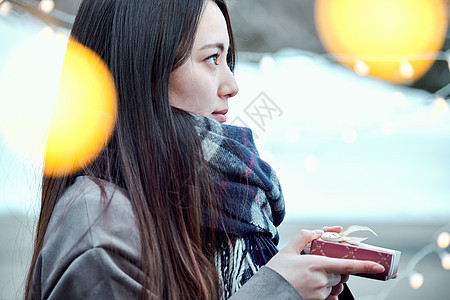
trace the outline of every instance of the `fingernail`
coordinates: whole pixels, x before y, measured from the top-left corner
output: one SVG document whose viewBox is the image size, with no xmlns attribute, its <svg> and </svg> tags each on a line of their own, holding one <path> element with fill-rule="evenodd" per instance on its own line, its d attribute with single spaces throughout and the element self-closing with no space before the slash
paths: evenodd
<svg viewBox="0 0 450 300">
<path fill-rule="evenodd" d="M 313 233 L 317 235 L 321 235 L 325 232 L 322 230 L 314 230 Z"/>
<path fill-rule="evenodd" d="M 385 271 L 385 268 L 384 267 L 380 265 L 377 265 L 373 267 L 373 271 L 379 273 L 381 273 Z"/>
</svg>

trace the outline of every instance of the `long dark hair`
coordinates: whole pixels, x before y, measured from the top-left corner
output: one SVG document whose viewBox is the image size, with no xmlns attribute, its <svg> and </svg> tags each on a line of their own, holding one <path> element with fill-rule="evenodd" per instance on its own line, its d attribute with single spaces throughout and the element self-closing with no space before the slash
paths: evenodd
<svg viewBox="0 0 450 300">
<path fill-rule="evenodd" d="M 98 53 L 108 66 L 115 81 L 118 97 L 118 115 L 113 135 L 101 156 L 81 172 L 85 174 L 104 179 L 126 189 L 136 217 L 141 241 L 141 268 L 148 276 L 143 286 L 162 299 L 218 299 L 221 294 L 220 282 L 213 263 L 215 221 L 217 208 L 206 166 L 201 153 L 201 145 L 189 113 L 170 107 L 168 93 L 169 77 L 172 71 L 182 65 L 190 54 L 198 23 L 206 2 L 205 0 L 83 0 L 77 14 L 71 34 L 74 39 Z M 31 298 L 32 278 L 36 262 L 43 245 L 44 236 L 55 205 L 64 192 L 73 182 L 76 174 L 55 178 L 43 176 L 41 211 L 37 227 L 34 251 L 26 285 L 26 299 Z M 230 38 L 230 49 L 228 55 L 228 64 L 233 71 L 235 62 L 235 49 L 230 20 L 224 0 L 214 0 L 225 16 Z M 203 226 L 205 219 L 209 226 Z"/>
</svg>

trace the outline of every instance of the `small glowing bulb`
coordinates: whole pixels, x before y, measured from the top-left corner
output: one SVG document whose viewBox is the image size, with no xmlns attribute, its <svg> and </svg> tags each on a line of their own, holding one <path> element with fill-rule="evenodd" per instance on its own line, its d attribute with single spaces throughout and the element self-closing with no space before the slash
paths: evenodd
<svg viewBox="0 0 450 300">
<path fill-rule="evenodd" d="M 424 280 L 424 276 L 422 274 L 415 272 L 409 277 L 409 283 L 411 287 L 411 288 L 415 289 L 419 289 L 423 284 Z"/>
<path fill-rule="evenodd" d="M 58 34 L 57 32 L 56 38 L 59 43 L 61 43 L 66 44 L 68 41 L 68 36 L 65 34 L 61 32 L 59 32 Z"/>
<path fill-rule="evenodd" d="M 406 79 L 411 79 L 414 75 L 414 69 L 412 65 L 407 60 L 403 60 L 400 64 L 400 66 L 399 71 L 401 76 Z"/>
<path fill-rule="evenodd" d="M 450 234 L 447 232 L 443 232 L 439 234 L 437 239 L 437 243 L 439 247 L 444 249 L 448 247 L 450 244 Z"/>
<path fill-rule="evenodd" d="M 43 12 L 48 14 L 49 13 L 54 9 L 55 4 L 53 0 L 41 0 L 39 4 L 39 9 Z"/>
<path fill-rule="evenodd" d="M 315 156 L 313 155 L 309 155 L 309 156 L 305 158 L 304 162 L 304 166 L 306 170 L 311 171 L 316 171 L 319 167 L 320 163 L 319 159 Z"/>
<path fill-rule="evenodd" d="M 441 261 L 442 267 L 446 270 L 450 270 L 450 253 L 446 253 L 441 257 Z"/>
<path fill-rule="evenodd" d="M 10 2 L 6 1 L 0 4 L 0 15 L 3 16 L 7 16 L 8 14 L 12 9 L 12 4 Z"/>
<path fill-rule="evenodd" d="M 365 63 L 365 62 L 358 58 L 356 58 L 354 64 L 354 69 L 356 73 L 362 76 L 366 76 L 369 74 L 370 70 L 370 69 L 369 65 Z"/>
<path fill-rule="evenodd" d="M 403 93 L 399 92 L 395 92 L 393 95 L 393 101 L 395 106 L 398 107 L 403 108 L 407 107 L 408 103 L 406 99 L 406 97 Z"/>
<path fill-rule="evenodd" d="M 356 140 L 358 135 L 356 129 L 352 126 L 347 126 L 341 131 L 342 140 L 347 143 L 354 143 Z"/>
<path fill-rule="evenodd" d="M 449 106 L 447 102 L 442 97 L 438 97 L 433 103 L 434 103 L 435 111 L 435 117 L 436 119 L 440 119 L 443 116 L 445 116 L 449 114 Z"/>
<path fill-rule="evenodd" d="M 264 55 L 261 59 L 259 63 L 260 69 L 264 72 L 270 72 L 274 70 L 276 66 L 276 65 L 275 61 L 271 55 Z"/>
<path fill-rule="evenodd" d="M 54 29 L 52 27 L 48 26 L 47 26 L 43 28 L 39 34 L 43 37 L 46 38 L 51 38 L 54 33 Z"/>
</svg>

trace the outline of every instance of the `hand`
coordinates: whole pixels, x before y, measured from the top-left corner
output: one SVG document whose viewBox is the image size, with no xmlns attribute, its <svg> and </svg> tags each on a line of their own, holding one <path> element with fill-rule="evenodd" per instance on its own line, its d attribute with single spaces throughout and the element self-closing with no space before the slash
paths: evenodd
<svg viewBox="0 0 450 300">
<path fill-rule="evenodd" d="M 321 230 L 325 232 L 333 232 L 340 233 L 342 231 L 342 227 L 340 226 L 323 226 Z M 310 253 L 311 243 L 309 243 L 304 247 L 303 252 L 307 254 L 309 254 Z"/>
<path fill-rule="evenodd" d="M 341 294 L 344 289 L 344 285 L 343 284 L 348 281 L 349 277 L 349 275 L 347 274 L 341 274 L 341 280 L 337 285 L 333 286 L 329 296 L 325 299 L 328 300 L 337 300 L 339 295 Z"/>
<path fill-rule="evenodd" d="M 374 262 L 368 261 L 363 261 L 339 259 L 313 255 L 299 255 L 305 246 L 315 239 L 319 238 L 323 234 L 323 230 L 310 231 L 306 230 L 302 230 L 277 254 L 268 262 L 266 266 L 276 271 L 290 283 L 299 293 L 305 300 L 316 299 L 324 299 L 335 300 L 342 291 L 343 288 L 342 283 L 348 280 L 348 274 L 364 273 L 380 273 L 384 271 L 384 267 Z M 343 277 L 339 274 L 347 274 Z"/>
<path fill-rule="evenodd" d="M 346 274 L 341 274 L 341 280 L 338 285 L 333 286 L 330 295 L 327 299 L 331 300 L 332 299 L 337 299 L 337 298 L 342 292 L 344 288 L 343 284 L 348 281 L 350 275 Z M 340 226 L 323 226 L 321 230 L 325 232 L 334 232 L 339 233 L 344 229 Z M 305 247 L 303 251 L 308 254 L 310 253 L 311 243 L 308 243 Z"/>
</svg>

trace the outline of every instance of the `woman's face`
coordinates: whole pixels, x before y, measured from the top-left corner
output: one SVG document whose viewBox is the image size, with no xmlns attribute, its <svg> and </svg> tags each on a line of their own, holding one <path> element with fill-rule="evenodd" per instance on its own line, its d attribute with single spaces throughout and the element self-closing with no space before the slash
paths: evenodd
<svg viewBox="0 0 450 300">
<path fill-rule="evenodd" d="M 229 45 L 229 38 L 226 21 L 218 6 L 212 1 L 208 0 L 199 23 L 191 54 L 182 66 L 172 72 L 169 83 L 169 100 L 171 105 L 189 112 L 213 118 L 222 123 L 226 121 L 226 114 L 228 110 L 228 99 L 237 94 L 238 88 L 233 75 L 227 64 L 227 56 Z"/>
</svg>

